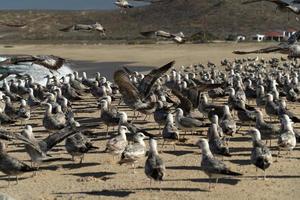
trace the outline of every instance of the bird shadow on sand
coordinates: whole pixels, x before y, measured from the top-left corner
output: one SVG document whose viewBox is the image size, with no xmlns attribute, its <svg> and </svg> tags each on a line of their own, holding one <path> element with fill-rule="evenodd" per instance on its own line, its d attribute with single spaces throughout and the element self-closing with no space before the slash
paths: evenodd
<svg viewBox="0 0 300 200">
<path fill-rule="evenodd" d="M 267 175 L 266 178 L 269 179 L 299 179 L 300 177 L 300 175 Z M 258 177 L 254 176 L 243 176 L 243 178 L 257 179 L 256 178 Z M 259 178 L 263 178 L 264 177 L 258 176 Z"/>
<path fill-rule="evenodd" d="M 169 154 L 177 156 L 181 156 L 189 154 L 193 154 L 195 152 L 193 151 L 189 151 L 179 150 L 175 150 L 173 151 L 162 151 L 164 152 L 162 153 Z"/>
<path fill-rule="evenodd" d="M 248 147 L 231 147 L 230 150 L 231 153 L 235 153 L 246 152 L 251 152 L 252 150 L 252 148 Z"/>
<path fill-rule="evenodd" d="M 251 163 L 249 159 L 244 159 L 246 160 L 240 159 L 232 159 L 234 160 L 229 160 L 229 162 L 240 165 L 250 165 Z"/>
<path fill-rule="evenodd" d="M 130 189 L 133 191 L 156 191 L 161 192 L 165 191 L 172 192 L 202 192 L 200 191 L 205 192 L 207 192 L 207 190 L 205 190 L 198 188 L 180 188 L 176 187 L 172 188 L 168 187 L 163 187 L 159 188 L 155 187 L 156 188 L 150 187 L 146 187 L 148 188 L 142 188 Z"/>
<path fill-rule="evenodd" d="M 86 163 L 72 162 L 74 163 L 70 163 L 62 165 L 62 168 L 71 170 L 73 169 L 77 169 L 87 167 L 97 166 L 101 163 L 92 162 L 90 163 Z"/>
<path fill-rule="evenodd" d="M 234 137 L 230 138 L 230 143 L 231 141 L 234 142 L 249 142 L 252 140 L 248 137 Z"/>
<path fill-rule="evenodd" d="M 7 177 L 9 176 L 3 175 L 1 177 L 0 175 L 0 180 L 3 181 L 10 181 L 12 186 L 14 184 L 15 184 L 17 179 L 15 178 L 17 177 L 9 177 L 11 178 Z M 18 177 L 18 181 L 24 180 L 32 177 L 29 176 L 27 177 Z M 0 186 L 0 188 L 4 188 L 8 186 L 6 186 Z"/>
<path fill-rule="evenodd" d="M 176 170 L 199 170 L 202 168 L 199 166 L 168 166 L 167 169 Z"/>
<path fill-rule="evenodd" d="M 100 178 L 100 179 L 104 177 L 108 177 L 117 174 L 114 172 L 82 172 L 84 173 L 79 173 L 65 174 L 67 175 L 71 175 L 81 177 L 89 177 Z"/>
<path fill-rule="evenodd" d="M 218 183 L 223 184 L 231 185 L 235 185 L 239 183 L 238 182 L 242 181 L 240 179 L 228 178 L 220 178 L 219 180 L 218 178 Z M 209 179 L 207 178 L 201 178 L 197 179 L 188 179 L 192 182 L 196 182 L 200 183 L 198 182 L 205 183 L 209 183 Z M 213 179 L 212 182 L 215 182 L 215 179 Z"/>
<path fill-rule="evenodd" d="M 78 192 L 61 193 L 54 193 L 57 195 L 70 195 L 79 194 L 95 196 L 114 197 L 118 197 L 120 198 L 122 197 L 126 197 L 136 192 L 121 190 L 103 190 L 101 191 L 94 191 Z"/>
</svg>

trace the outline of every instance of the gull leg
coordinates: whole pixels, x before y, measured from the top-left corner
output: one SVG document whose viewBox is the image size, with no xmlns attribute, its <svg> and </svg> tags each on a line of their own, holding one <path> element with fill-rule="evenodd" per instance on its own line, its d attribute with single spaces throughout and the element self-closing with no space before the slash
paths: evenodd
<svg viewBox="0 0 300 200">
<path fill-rule="evenodd" d="M 80 164 L 82 164 L 84 159 L 84 153 L 81 157 L 80 162 Z"/>
<path fill-rule="evenodd" d="M 107 124 L 107 128 L 106 137 L 108 137 L 108 132 L 109 128 Z"/>
<path fill-rule="evenodd" d="M 266 178 L 266 171 L 264 169 L 264 180 L 268 180 Z"/>
<path fill-rule="evenodd" d="M 163 148 L 165 143 L 165 139 L 162 144 L 161 148 Z"/>
<path fill-rule="evenodd" d="M 16 185 L 18 185 L 18 176 L 16 176 Z"/>
</svg>

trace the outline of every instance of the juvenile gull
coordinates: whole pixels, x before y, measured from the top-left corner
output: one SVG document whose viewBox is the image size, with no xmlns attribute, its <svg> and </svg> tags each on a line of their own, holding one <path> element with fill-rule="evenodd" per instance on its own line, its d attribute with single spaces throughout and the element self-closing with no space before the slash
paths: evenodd
<svg viewBox="0 0 300 200">
<path fill-rule="evenodd" d="M 49 135 L 48 137 L 44 139 L 39 141 L 35 138 L 34 134 L 30 125 L 26 125 L 26 127 L 21 133 L 21 134 L 32 142 L 31 144 L 25 144 L 25 148 L 32 161 L 32 163 L 37 165 L 39 167 L 40 164 L 44 161 L 48 159 L 47 152 L 49 151 L 56 145 L 62 141 L 69 136 L 70 136 L 76 133 L 75 129 L 79 127 L 80 125 L 76 123 L 65 128 L 54 134 Z"/>
<path fill-rule="evenodd" d="M 225 144 L 224 140 L 221 139 L 219 135 L 218 130 L 217 124 L 215 124 L 213 123 L 209 129 L 208 133 L 209 143 L 209 147 L 211 151 L 214 155 L 219 155 L 224 156 L 231 157 L 231 155 L 229 151 L 229 149 Z"/>
<path fill-rule="evenodd" d="M 72 156 L 72 160 L 75 161 L 75 157 L 80 157 L 80 163 L 82 163 L 84 158 L 85 153 L 92 149 L 98 149 L 98 147 L 93 146 L 89 138 L 88 138 L 81 132 L 77 132 L 77 133 L 73 135 L 68 137 L 65 141 L 65 147 L 67 152 Z"/>
<path fill-rule="evenodd" d="M 251 163 L 256 166 L 256 172 L 258 167 L 264 171 L 264 179 L 266 179 L 266 169 L 269 168 L 273 161 L 272 158 L 272 154 L 270 150 L 261 139 L 260 131 L 254 128 L 248 131 L 248 134 L 250 134 L 252 138 L 253 150 L 252 148 L 251 159 Z"/>
<path fill-rule="evenodd" d="M 9 176 L 8 184 L 10 184 L 10 177 L 12 176 L 16 176 L 16 181 L 18 184 L 18 175 L 20 175 L 26 172 L 30 172 L 35 171 L 38 169 L 29 166 L 23 162 L 7 154 L 5 145 L 4 143 L 0 141 L 0 171 Z"/>
<path fill-rule="evenodd" d="M 202 153 L 201 170 L 205 172 L 209 177 L 209 191 L 211 187 L 211 180 L 212 178 L 216 178 L 216 184 L 218 183 L 218 179 L 221 178 L 229 176 L 241 176 L 242 174 L 235 172 L 231 171 L 223 162 L 216 159 L 210 151 L 208 141 L 205 139 L 200 139 L 197 143 L 198 146 L 202 149 Z"/>
<path fill-rule="evenodd" d="M 151 138 L 150 137 L 149 144 L 149 148 L 148 157 L 145 163 L 145 172 L 146 176 L 150 179 L 150 188 L 152 179 L 156 181 L 162 181 L 164 177 L 166 172 L 166 168 L 164 163 L 162 159 L 160 157 L 157 150 L 157 143 L 155 139 Z"/>
<path fill-rule="evenodd" d="M 236 123 L 231 114 L 229 109 L 228 105 L 225 105 L 224 108 L 224 114 L 220 121 L 220 125 L 222 129 L 224 134 L 232 136 L 236 133 L 237 129 L 236 127 Z"/>
</svg>

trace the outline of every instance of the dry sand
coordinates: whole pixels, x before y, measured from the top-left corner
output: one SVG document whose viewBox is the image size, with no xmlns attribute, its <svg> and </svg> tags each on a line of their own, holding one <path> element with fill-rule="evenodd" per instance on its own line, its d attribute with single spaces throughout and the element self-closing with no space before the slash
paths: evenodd
<svg viewBox="0 0 300 200">
<path fill-rule="evenodd" d="M 237 179 L 221 179 L 213 191 L 207 192 L 208 180 L 206 175 L 199 170 L 200 160 L 200 150 L 194 144 L 202 135 L 189 135 L 187 143 L 179 143 L 174 151 L 172 146 L 168 145 L 161 149 L 161 156 L 167 165 L 167 175 L 162 183 L 154 183 L 150 189 L 149 182 L 145 175 L 143 167 L 146 157 L 139 162 L 135 175 L 129 166 L 120 166 L 113 161 L 111 156 L 103 152 L 106 141 L 104 125 L 100 124 L 97 128 L 91 130 L 90 136 L 100 149 L 87 154 L 83 164 L 73 163 L 64 148 L 64 143 L 57 146 L 50 154 L 54 157 L 62 157 L 61 161 L 45 164 L 34 178 L 31 173 L 24 174 L 20 178 L 18 186 L 13 183 L 8 189 L 5 175 L 0 177 L 0 192 L 9 194 L 17 199 L 117 199 L 121 197 L 132 199 L 234 199 L 298 199 L 300 194 L 300 178 L 299 163 L 300 154 L 298 145 L 289 158 L 281 158 L 267 170 L 268 180 L 256 179 L 255 167 L 249 163 L 251 146 L 250 137 L 238 134 L 231 140 L 230 145 L 233 156 L 224 160 L 232 169 L 240 172 L 245 175 Z M 236 44 L 211 44 L 207 45 L 160 45 L 134 46 L 118 45 L 108 46 L 104 45 L 98 46 L 35 46 L 16 46 L 12 49 L 6 49 L 0 48 L 0 52 L 4 54 L 18 54 L 22 53 L 31 54 L 46 54 L 51 53 L 72 59 L 99 62 L 131 62 L 137 66 L 157 66 L 174 59 L 180 64 L 186 64 L 211 61 L 218 62 L 224 57 L 235 58 L 230 52 L 235 48 Z M 88 95 L 85 100 L 74 104 L 77 120 L 98 119 L 99 111 L 96 107 L 96 100 Z M 34 114 L 29 123 L 34 125 L 34 131 L 40 139 L 47 137 L 48 133 L 41 126 L 42 109 L 34 110 Z M 28 158 L 22 146 L 9 145 L 9 154 L 24 160 L 28 163 Z M 151 128 L 151 133 L 158 134 L 157 126 L 152 118 L 146 123 L 137 120 L 137 126 Z M 22 130 L 19 125 L 4 127 L 13 130 Z M 300 115 L 299 104 L 290 107 Z M 251 48 L 254 44 L 237 44 L 241 47 Z M 258 170 L 258 175 L 262 176 L 262 171 Z M 101 67 L 95 70 L 102 71 Z M 121 109 L 128 111 L 127 107 Z M 243 127 L 242 132 L 248 127 Z M 272 144 L 277 144 L 275 139 Z"/>
</svg>

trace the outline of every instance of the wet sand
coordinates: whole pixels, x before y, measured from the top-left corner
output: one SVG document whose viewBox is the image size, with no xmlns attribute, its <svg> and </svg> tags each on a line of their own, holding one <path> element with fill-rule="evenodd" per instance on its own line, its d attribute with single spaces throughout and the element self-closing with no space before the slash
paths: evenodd
<svg viewBox="0 0 300 200">
<path fill-rule="evenodd" d="M 161 184 L 152 182 L 151 188 L 144 172 L 144 163 L 146 158 L 141 159 L 135 174 L 130 166 L 121 166 L 116 164 L 117 160 L 113 160 L 111 155 L 104 153 L 106 141 L 106 127 L 100 123 L 98 127 L 89 130 L 89 136 L 100 149 L 87 154 L 83 164 L 71 161 L 71 156 L 67 154 L 62 142 L 49 153 L 55 158 L 60 157 L 60 161 L 44 164 L 36 177 L 31 177 L 31 172 L 20 176 L 18 185 L 13 184 L 7 189 L 7 177 L 0 173 L 0 192 L 9 194 L 17 199 L 117 199 L 121 198 L 132 199 L 210 199 L 231 199 L 235 200 L 248 199 L 297 199 L 300 194 L 300 177 L 299 166 L 300 150 L 298 145 L 290 156 L 280 159 L 267 170 L 268 180 L 265 181 L 261 179 L 263 172 L 258 170 L 259 179 L 256 179 L 256 171 L 254 166 L 250 164 L 251 146 L 250 136 L 241 136 L 249 126 L 243 126 L 240 132 L 231 140 L 230 145 L 233 156 L 224 160 L 233 170 L 243 173 L 243 176 L 238 178 L 220 179 L 218 185 L 211 192 L 207 191 L 208 187 L 208 177 L 199 169 L 201 157 L 200 150 L 194 144 L 200 137 L 206 137 L 199 133 L 195 135 L 187 135 L 188 141 L 184 143 L 178 143 L 174 151 L 172 145 L 167 145 L 163 148 L 159 145 L 159 150 L 162 151 L 161 156 L 167 165 L 167 175 Z M 59 46 L 50 46 L 46 48 L 30 46 L 15 47 L 15 49 L 5 49 L 7 54 L 11 53 L 18 54 L 25 50 L 29 54 L 55 53 L 75 61 L 79 66 L 70 66 L 75 70 L 79 69 L 87 71 L 91 74 L 97 71 L 101 72 L 105 66 L 108 73 L 125 64 L 132 67 L 145 66 L 149 67 L 161 65 L 173 59 L 179 64 L 186 64 L 211 61 L 218 62 L 224 57 L 235 58 L 230 53 L 234 46 L 221 44 L 219 48 L 216 44 L 201 46 L 179 46 L 174 45 L 158 46 L 98 46 L 74 48 Z M 84 100 L 74 103 L 73 107 L 76 114 L 75 119 L 82 121 L 94 121 L 98 119 L 100 114 L 99 110 L 96 106 L 96 99 L 87 94 Z M 41 125 L 43 109 L 38 109 L 33 111 L 32 119 L 27 123 L 33 124 L 33 129 L 39 139 L 46 138 L 48 134 Z M 29 163 L 29 158 L 24 152 L 24 147 L 10 144 L 8 148 L 10 154 Z M 158 127 L 151 118 L 145 122 L 140 119 L 135 122 L 137 126 L 149 129 L 152 134 L 159 134 Z M 3 126 L 11 130 L 20 131 L 22 128 L 19 123 L 15 126 Z M 288 106 L 300 115 L 299 103 Z M 274 156 L 277 152 L 275 146 L 278 140 L 274 139 L 272 149 Z M 132 116 L 132 112 L 122 105 L 122 109 Z M 93 62 L 93 64 L 81 66 L 81 62 Z M 206 128 L 202 132 L 206 135 Z M 249 44 L 240 44 L 245 47 Z M 299 124 L 294 125 L 299 129 Z M 109 133 L 114 133 L 111 128 Z"/>
</svg>

